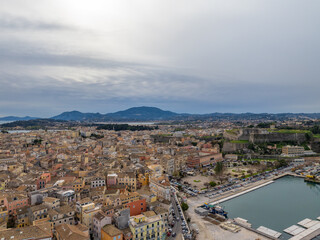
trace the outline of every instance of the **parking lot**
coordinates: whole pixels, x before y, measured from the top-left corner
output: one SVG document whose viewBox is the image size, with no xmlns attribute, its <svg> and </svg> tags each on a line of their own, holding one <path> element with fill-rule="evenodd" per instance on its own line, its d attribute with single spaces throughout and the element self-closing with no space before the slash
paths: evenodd
<svg viewBox="0 0 320 240">
<path fill-rule="evenodd" d="M 207 189 L 199 190 L 191 185 L 186 183 L 185 179 L 181 180 L 182 181 L 177 181 L 173 179 L 171 180 L 171 184 L 185 193 L 189 197 L 195 197 L 201 194 L 205 194 L 206 198 L 212 199 L 225 194 L 226 193 L 231 193 L 236 191 L 250 184 L 264 180 L 270 179 L 276 175 L 281 174 L 286 171 L 289 171 L 292 167 L 292 165 L 287 166 L 289 167 L 276 169 L 271 171 L 267 171 L 244 179 L 238 178 L 234 178 L 230 181 L 228 181 L 224 184 L 216 186 L 217 187 Z M 197 180 L 198 181 L 206 177 L 200 176 L 190 176 L 189 179 L 191 181 Z"/>
</svg>

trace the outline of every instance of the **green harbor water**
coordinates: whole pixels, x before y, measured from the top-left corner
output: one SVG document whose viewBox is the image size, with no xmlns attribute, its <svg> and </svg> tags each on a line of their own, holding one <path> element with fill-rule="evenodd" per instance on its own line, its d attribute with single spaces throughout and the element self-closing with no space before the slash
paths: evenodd
<svg viewBox="0 0 320 240">
<path fill-rule="evenodd" d="M 255 229 L 260 226 L 264 226 L 266 227 L 282 233 L 282 239 L 287 239 L 291 237 L 291 235 L 285 234 L 283 230 L 293 225 L 306 218 L 315 219 L 320 216 L 320 184 L 307 183 L 301 178 L 286 176 L 277 180 L 273 183 L 248 193 L 222 203 L 221 204 L 228 213 L 228 217 L 231 218 L 241 217 L 249 221 Z"/>
</svg>

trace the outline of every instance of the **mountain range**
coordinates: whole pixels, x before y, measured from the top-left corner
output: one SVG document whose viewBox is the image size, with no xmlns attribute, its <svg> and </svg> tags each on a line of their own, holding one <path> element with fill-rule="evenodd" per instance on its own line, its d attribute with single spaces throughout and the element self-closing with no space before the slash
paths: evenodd
<svg viewBox="0 0 320 240">
<path fill-rule="evenodd" d="M 38 117 L 33 117 L 27 116 L 23 117 L 9 116 L 5 116 L 7 117 L 2 117 L 1 116 L 0 121 L 6 122 L 9 121 L 7 122 L 12 121 L 24 121 L 29 120 L 38 119 Z"/>
<path fill-rule="evenodd" d="M 303 119 L 320 119 L 320 113 L 280 113 L 276 114 L 268 113 L 242 113 L 238 114 L 234 113 L 221 113 L 199 114 L 189 114 L 183 113 L 181 114 L 169 111 L 165 111 L 161 109 L 154 107 L 149 107 L 144 106 L 140 107 L 135 107 L 127 109 L 127 110 L 104 114 L 96 113 L 84 113 L 77 111 L 64 112 L 56 116 L 49 118 L 54 120 L 77 121 L 96 122 L 119 121 L 153 121 L 176 120 L 223 120 L 221 119 L 230 120 L 283 120 L 296 118 Z M 11 116 L 7 117 L 0 118 L 0 121 L 18 121 L 27 120 L 38 119 L 40 118 L 25 116 L 27 117 L 18 117 Z"/>
</svg>

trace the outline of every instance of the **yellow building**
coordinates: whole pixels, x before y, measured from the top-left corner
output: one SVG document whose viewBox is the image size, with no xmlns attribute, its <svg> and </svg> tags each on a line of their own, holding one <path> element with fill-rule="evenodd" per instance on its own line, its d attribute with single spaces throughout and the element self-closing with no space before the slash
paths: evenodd
<svg viewBox="0 0 320 240">
<path fill-rule="evenodd" d="M 122 185 L 127 186 L 130 191 L 136 191 L 137 187 L 137 181 L 136 176 L 133 172 L 130 172 L 126 173 L 119 173 L 117 179 L 119 185 Z"/>
<path fill-rule="evenodd" d="M 160 215 L 156 215 L 154 211 L 148 211 L 144 213 L 143 214 L 131 217 L 130 218 L 129 222 L 129 226 L 133 235 L 133 240 L 135 240 L 140 239 L 138 240 L 154 239 L 161 240 L 163 236 L 165 233 L 162 219 Z"/>
<path fill-rule="evenodd" d="M 6 229 L 7 228 L 8 216 L 8 212 L 5 206 L 0 206 L 0 230 Z"/>
<path fill-rule="evenodd" d="M 136 192 L 131 192 L 125 191 L 125 192 L 120 194 L 120 198 L 122 205 L 125 205 L 126 204 L 140 199 L 140 194 Z"/>
<path fill-rule="evenodd" d="M 138 177 L 138 182 L 140 182 L 142 186 L 145 186 L 149 185 L 149 173 L 144 173 L 146 174 L 139 174 Z"/>
<path fill-rule="evenodd" d="M 82 208 L 82 212 L 81 223 L 87 227 L 88 227 L 90 234 L 93 230 L 92 221 L 95 214 L 100 211 L 100 208 L 95 206 L 95 204 L 93 203 L 87 205 Z"/>
<path fill-rule="evenodd" d="M 296 146 L 286 146 L 282 147 L 282 154 L 292 156 L 303 155 L 304 153 L 304 149 L 305 151 L 304 147 Z"/>
<path fill-rule="evenodd" d="M 83 180 L 81 179 L 77 179 L 73 184 L 73 190 L 76 192 L 78 192 L 82 190 L 85 184 Z"/>
</svg>

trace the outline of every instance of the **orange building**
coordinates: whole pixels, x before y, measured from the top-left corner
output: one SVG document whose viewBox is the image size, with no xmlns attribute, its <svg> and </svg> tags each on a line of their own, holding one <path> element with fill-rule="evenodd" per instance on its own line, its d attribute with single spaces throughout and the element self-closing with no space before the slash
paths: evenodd
<svg viewBox="0 0 320 240">
<path fill-rule="evenodd" d="M 147 203 L 146 205 L 146 200 L 144 197 L 143 199 L 137 200 L 126 204 L 126 205 L 130 210 L 130 216 L 135 216 L 141 214 L 141 213 L 146 211 Z"/>
<path fill-rule="evenodd" d="M 122 231 L 121 231 L 113 225 L 109 224 L 104 226 L 101 231 L 101 240 L 115 240 L 113 239 L 119 240 L 123 240 L 123 235 Z"/>
</svg>

